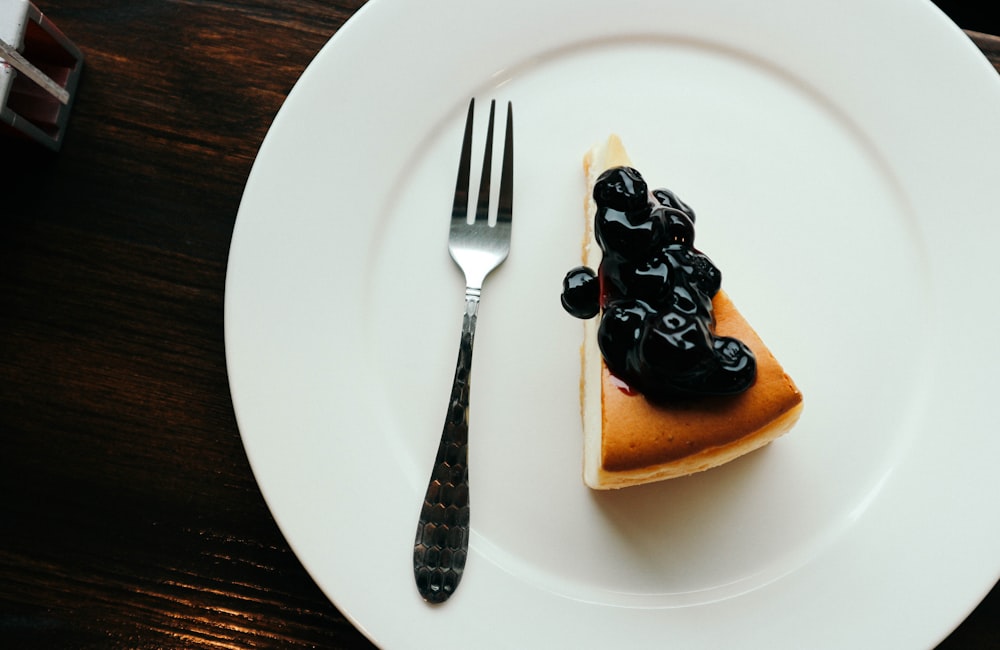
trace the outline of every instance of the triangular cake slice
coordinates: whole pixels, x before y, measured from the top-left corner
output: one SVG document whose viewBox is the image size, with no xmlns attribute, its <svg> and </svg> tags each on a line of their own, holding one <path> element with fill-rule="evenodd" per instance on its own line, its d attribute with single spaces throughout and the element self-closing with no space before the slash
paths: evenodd
<svg viewBox="0 0 1000 650">
<path fill-rule="evenodd" d="M 606 367 L 597 341 L 598 317 L 585 320 L 585 338 L 581 353 L 582 361 L 581 392 L 584 435 L 584 481 L 593 489 L 613 489 L 683 476 L 713 468 L 762 447 L 789 430 L 798 419 L 802 409 L 802 395 L 777 360 L 721 289 L 712 300 L 718 335 L 739 338 L 755 353 L 758 375 L 749 389 L 737 395 L 698 397 L 661 406 L 628 389 Z M 586 213 L 587 229 L 584 245 L 584 265 L 597 270 L 603 254 L 594 237 L 594 223 L 597 207 L 591 195 L 596 178 L 609 167 L 633 166 L 618 136 L 611 136 L 607 142 L 593 148 L 583 159 L 587 183 Z"/>
</svg>

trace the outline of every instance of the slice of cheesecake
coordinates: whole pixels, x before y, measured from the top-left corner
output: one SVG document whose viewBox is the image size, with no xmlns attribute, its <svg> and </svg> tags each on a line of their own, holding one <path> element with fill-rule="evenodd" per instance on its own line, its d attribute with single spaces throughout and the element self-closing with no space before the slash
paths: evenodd
<svg viewBox="0 0 1000 650">
<path fill-rule="evenodd" d="M 593 489 L 619 488 L 688 475 L 715 467 L 762 447 L 789 430 L 798 419 L 802 409 L 802 395 L 776 359 L 721 289 L 712 300 L 716 335 L 739 338 L 756 356 L 757 376 L 750 388 L 736 395 L 712 395 L 673 400 L 667 405 L 653 403 L 626 385 L 608 370 L 598 344 L 599 317 L 584 320 L 585 339 L 581 351 L 582 365 L 581 392 L 584 439 L 584 481 Z M 591 149 L 583 159 L 587 185 L 586 211 L 587 225 L 583 255 L 584 264 L 592 269 L 599 269 L 603 254 L 593 233 L 597 206 L 591 195 L 596 180 L 605 169 L 632 164 L 618 136 L 611 136 L 608 141 Z"/>
</svg>

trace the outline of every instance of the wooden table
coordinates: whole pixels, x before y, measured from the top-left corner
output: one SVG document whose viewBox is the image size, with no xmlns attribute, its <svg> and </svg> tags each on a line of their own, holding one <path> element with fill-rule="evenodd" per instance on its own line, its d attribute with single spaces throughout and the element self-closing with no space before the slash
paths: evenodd
<svg viewBox="0 0 1000 650">
<path fill-rule="evenodd" d="M 298 562 L 272 520 L 251 473 L 236 426 L 227 382 L 223 334 L 223 293 L 228 250 L 241 193 L 255 155 L 275 112 L 310 59 L 364 1 L 248 0 L 46 0 L 41 8 L 87 54 L 86 66 L 63 150 L 54 156 L 37 147 L 0 142 L 0 606 L 0 648 L 371 648 L 369 642 L 329 603 Z M 997 590 L 941 648 L 985 648 L 1000 645 Z M 1000 70 L 1000 38 L 969 34 Z"/>
</svg>

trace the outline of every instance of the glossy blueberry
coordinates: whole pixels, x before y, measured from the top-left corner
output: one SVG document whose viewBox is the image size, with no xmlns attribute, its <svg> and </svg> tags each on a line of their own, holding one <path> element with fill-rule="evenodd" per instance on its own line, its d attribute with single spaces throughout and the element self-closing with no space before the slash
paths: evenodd
<svg viewBox="0 0 1000 650">
<path fill-rule="evenodd" d="M 665 207 L 679 210 L 687 215 L 693 223 L 695 220 L 695 212 L 669 189 L 659 188 L 652 191 L 652 195 L 659 204 Z"/>
<path fill-rule="evenodd" d="M 699 317 L 709 321 L 713 321 L 711 298 L 699 291 L 686 284 L 677 284 L 672 287 L 669 305 L 669 310 L 693 317 Z"/>
<path fill-rule="evenodd" d="M 626 260 L 639 260 L 650 250 L 656 247 L 660 242 L 662 230 L 657 228 L 658 224 L 651 216 L 648 210 L 629 212 L 601 206 L 598 210 L 595 220 L 595 236 L 606 257 L 611 257 Z"/>
<path fill-rule="evenodd" d="M 651 214 L 654 219 L 659 222 L 662 233 L 659 239 L 666 244 L 682 244 L 690 247 L 694 245 L 695 232 L 694 223 L 688 215 L 677 209 L 662 207 L 652 208 Z"/>
<path fill-rule="evenodd" d="M 628 212 L 643 210 L 648 204 L 648 187 L 640 174 L 635 169 L 628 167 L 616 167 L 607 170 L 600 175 L 596 181 L 593 192 L 594 199 L 598 206 L 610 208 L 617 211 Z"/>
<path fill-rule="evenodd" d="M 588 319 L 598 314 L 600 310 L 600 283 L 596 273 L 588 267 L 580 266 L 569 271 L 564 278 L 561 299 L 564 309 L 576 318 Z"/>
<path fill-rule="evenodd" d="M 640 342 L 639 356 L 643 372 L 648 372 L 660 379 L 690 370 L 714 354 L 711 332 L 705 320 L 696 316 L 672 310 L 650 318 L 648 327 L 644 332 Z"/>
<path fill-rule="evenodd" d="M 684 279 L 694 289 L 701 292 L 710 298 L 716 294 L 721 286 L 722 279 L 721 272 L 708 257 L 699 251 L 682 244 L 673 244 L 665 247 L 662 252 L 671 263 L 673 272 Z"/>
<path fill-rule="evenodd" d="M 598 343 L 609 369 L 615 374 L 627 381 L 633 378 L 637 369 L 638 343 L 645 328 L 645 322 L 652 310 L 650 306 L 640 301 L 630 300 L 622 300 L 611 303 L 605 307 L 598 330 Z"/>
<path fill-rule="evenodd" d="M 646 257 L 635 263 L 624 263 L 618 266 L 615 285 L 625 296 L 640 297 L 652 306 L 657 307 L 671 300 L 673 286 L 670 262 L 662 257 Z"/>
</svg>

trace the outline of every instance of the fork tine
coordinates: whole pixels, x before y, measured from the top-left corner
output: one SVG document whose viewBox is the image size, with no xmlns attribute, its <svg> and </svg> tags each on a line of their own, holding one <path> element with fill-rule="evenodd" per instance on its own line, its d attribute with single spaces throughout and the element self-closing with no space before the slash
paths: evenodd
<svg viewBox="0 0 1000 650">
<path fill-rule="evenodd" d="M 512 202 L 513 188 L 512 184 L 513 170 L 513 146 L 512 103 L 508 101 L 505 136 L 497 217 L 497 223 L 503 223 L 510 224 L 512 217 Z"/>
<path fill-rule="evenodd" d="M 491 169 L 495 104 L 495 100 L 491 100 L 491 104 L 487 129 L 486 142 L 482 172 L 478 196 L 478 201 L 475 216 L 475 221 L 482 219 L 485 224 L 488 217 L 490 194 Z"/>
<path fill-rule="evenodd" d="M 474 97 L 469 104 L 462 147 L 461 151 L 452 212 L 452 219 L 466 219 L 468 214 L 468 205 L 470 178 L 471 152 L 473 129 Z"/>
</svg>

